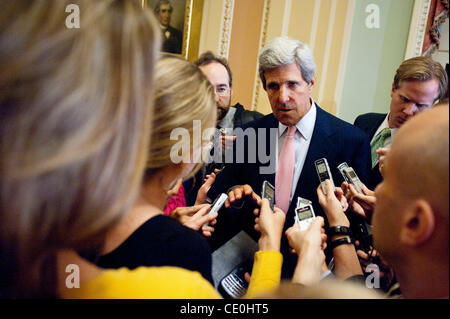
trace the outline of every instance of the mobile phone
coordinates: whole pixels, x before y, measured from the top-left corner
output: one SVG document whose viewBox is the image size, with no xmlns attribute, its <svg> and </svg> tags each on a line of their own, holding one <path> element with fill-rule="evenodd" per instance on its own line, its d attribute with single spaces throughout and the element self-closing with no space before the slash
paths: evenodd
<svg viewBox="0 0 450 319">
<path fill-rule="evenodd" d="M 264 181 L 262 186 L 262 190 L 261 195 L 262 193 L 262 198 L 266 198 L 269 200 L 270 206 L 272 210 L 274 209 L 275 195 L 275 190 L 274 186 L 269 183 L 268 181 Z"/>
<path fill-rule="evenodd" d="M 366 222 L 362 216 L 355 214 L 351 214 L 347 217 L 349 217 L 350 224 L 354 239 L 358 241 L 360 245 L 357 249 L 362 250 L 367 253 L 370 251 L 373 244 L 372 233 L 372 227 Z"/>
<path fill-rule="evenodd" d="M 356 173 L 352 167 L 348 167 L 344 169 L 345 176 L 346 175 L 350 181 L 350 183 L 354 185 L 357 191 L 362 194 L 363 193 L 362 188 L 363 190 L 363 186 L 361 182 Z"/>
<path fill-rule="evenodd" d="M 323 193 L 326 195 L 325 182 L 325 180 L 329 179 L 332 184 L 334 190 L 334 184 L 329 166 L 327 161 L 326 158 L 322 158 L 315 161 L 315 165 L 316 169 L 321 185 Z"/>
<path fill-rule="evenodd" d="M 297 202 L 296 209 L 305 207 L 306 206 L 311 205 L 312 207 L 312 202 L 309 200 L 301 197 L 297 197 Z M 294 223 L 296 223 L 298 219 L 296 214 L 294 214 Z"/>
<path fill-rule="evenodd" d="M 224 204 L 227 199 L 228 199 L 228 195 L 224 193 L 223 193 L 219 195 L 212 204 L 212 206 L 208 214 L 212 214 L 219 211 Z M 206 223 L 202 226 L 205 226 L 209 224 L 210 223 Z"/>
<path fill-rule="evenodd" d="M 308 205 L 312 205 L 312 202 L 310 200 L 300 197 L 297 198 L 297 203 L 296 208 L 298 208 Z"/>
<path fill-rule="evenodd" d="M 305 205 L 307 206 L 300 207 L 295 210 L 296 222 L 298 222 L 299 226 L 300 226 L 300 230 L 306 230 L 308 229 L 315 218 L 314 210 L 313 209 L 312 205 Z"/>
<path fill-rule="evenodd" d="M 346 174 L 345 174 L 344 170 L 349 167 L 347 163 L 345 162 L 344 162 L 340 164 L 337 168 L 341 174 L 344 180 L 345 181 L 350 184 L 351 182 L 351 178 L 350 180 Z"/>
<path fill-rule="evenodd" d="M 253 262 L 249 260 L 239 264 L 228 274 L 220 281 L 218 289 L 221 294 L 224 298 L 233 299 L 237 299 L 243 297 L 247 291 L 248 285 L 247 281 L 245 279 L 245 272 L 251 273 Z"/>
</svg>

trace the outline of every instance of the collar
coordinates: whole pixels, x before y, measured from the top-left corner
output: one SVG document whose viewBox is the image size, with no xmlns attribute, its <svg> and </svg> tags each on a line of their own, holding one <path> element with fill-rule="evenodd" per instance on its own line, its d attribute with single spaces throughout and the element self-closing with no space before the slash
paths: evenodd
<svg viewBox="0 0 450 319">
<path fill-rule="evenodd" d="M 304 115 L 296 125 L 298 132 L 302 135 L 305 140 L 309 140 L 313 134 L 314 128 L 317 112 L 316 105 L 313 99 L 311 97 L 311 107 L 309 111 Z M 287 128 L 288 127 L 279 122 L 279 137 L 281 137 Z"/>
<path fill-rule="evenodd" d="M 385 118 L 384 120 L 379 127 L 376 132 L 374 136 L 376 136 L 385 128 L 389 128 L 389 124 L 388 120 L 390 113 L 388 113 Z M 399 128 L 390 128 L 391 132 L 391 137 L 393 138 L 398 129 Z"/>
</svg>

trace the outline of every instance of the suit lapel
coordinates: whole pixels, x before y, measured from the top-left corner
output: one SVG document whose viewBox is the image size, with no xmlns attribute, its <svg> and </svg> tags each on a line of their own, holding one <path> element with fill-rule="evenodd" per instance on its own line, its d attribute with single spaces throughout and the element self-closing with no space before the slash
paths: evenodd
<svg viewBox="0 0 450 319">
<path fill-rule="evenodd" d="M 376 114 L 368 124 L 369 130 L 368 128 L 369 134 L 370 141 L 373 138 L 377 130 L 384 120 L 386 118 L 387 114 Z"/>
<path fill-rule="evenodd" d="M 268 156 L 270 151 L 270 128 L 278 128 L 278 121 L 273 114 L 269 114 L 257 120 L 256 119 L 256 123 L 252 123 L 249 125 L 243 125 L 242 129 L 245 130 L 250 128 L 255 130 L 256 136 L 256 144 L 254 149 L 256 150 L 256 163 L 253 164 L 248 162 L 248 154 L 246 160 L 248 167 L 246 172 L 252 172 L 250 180 L 252 180 L 252 186 L 257 193 L 261 192 L 262 183 L 266 180 L 275 186 L 275 172 L 271 174 L 261 174 L 259 168 L 269 166 L 269 163 L 261 163 L 259 160 L 259 145 L 260 133 L 260 129 L 263 129 L 265 132 L 265 151 Z M 247 152 L 253 148 L 246 144 L 245 148 Z M 270 154 L 270 155 L 275 157 L 277 154 Z M 270 161 L 274 161 L 276 160 L 271 158 Z M 255 168 L 250 169 L 253 165 Z M 261 141 L 264 143 L 264 140 Z"/>
<path fill-rule="evenodd" d="M 278 129 L 279 123 L 278 121 L 272 113 L 267 117 L 267 121 L 263 127 L 264 128 L 269 128 L 269 129 L 266 133 L 266 153 L 269 153 L 271 144 L 270 141 L 270 129 L 274 128 Z M 265 180 L 266 180 L 272 184 L 274 186 L 275 186 L 276 166 L 275 167 L 275 171 L 273 174 L 269 174 L 261 175 L 260 173 L 261 181 L 261 186 L 263 182 Z M 276 145 L 275 148 L 275 154 L 271 155 L 275 157 L 274 158 L 270 160 L 276 161 L 277 153 L 278 151 Z M 278 132 L 277 134 L 277 139 L 278 137 Z"/>
<path fill-rule="evenodd" d="M 316 103 L 317 114 L 313 133 L 302 171 L 298 180 L 294 195 L 289 208 L 289 212 L 293 212 L 296 207 L 296 197 L 305 193 L 305 190 L 311 189 L 311 185 L 314 185 L 316 181 L 319 182 L 316 172 L 314 162 L 318 159 L 324 157 L 328 157 L 329 153 L 333 146 L 332 140 L 330 138 L 333 134 L 333 129 L 329 120 L 325 112 Z M 308 198 L 306 199 L 313 200 L 313 198 Z"/>
</svg>

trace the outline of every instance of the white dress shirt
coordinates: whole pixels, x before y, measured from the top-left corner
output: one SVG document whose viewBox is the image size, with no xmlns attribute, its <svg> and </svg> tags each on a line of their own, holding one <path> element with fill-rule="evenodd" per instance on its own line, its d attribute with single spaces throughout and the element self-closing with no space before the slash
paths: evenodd
<svg viewBox="0 0 450 319">
<path fill-rule="evenodd" d="M 377 130 L 372 138 L 371 143 L 372 143 L 377 135 L 385 128 L 389 128 L 388 117 L 389 119 L 389 112 L 386 117 Z M 390 128 L 391 132 L 391 136 L 385 140 L 383 147 L 390 147 L 392 143 L 394 136 L 398 129 L 399 128 Z"/>
<path fill-rule="evenodd" d="M 311 108 L 296 125 L 297 129 L 294 136 L 295 150 L 295 158 L 294 171 L 290 197 L 290 201 L 292 200 L 297 184 L 299 178 L 305 162 L 315 125 L 317 111 L 315 104 L 311 97 Z M 277 140 L 277 155 L 276 160 L 278 166 L 278 157 L 283 147 L 288 127 L 279 122 L 278 133 L 279 131 L 279 136 Z"/>
</svg>

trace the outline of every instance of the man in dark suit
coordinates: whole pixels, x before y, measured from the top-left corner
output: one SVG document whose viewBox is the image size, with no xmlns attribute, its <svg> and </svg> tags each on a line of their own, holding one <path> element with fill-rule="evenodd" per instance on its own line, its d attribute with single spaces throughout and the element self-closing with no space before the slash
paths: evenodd
<svg viewBox="0 0 450 319">
<path fill-rule="evenodd" d="M 372 167 L 370 179 L 368 187 L 373 190 L 382 180 L 381 172 L 383 168 L 383 161 L 386 154 L 399 127 L 405 123 L 408 119 L 421 112 L 432 107 L 436 102 L 446 96 L 448 89 L 448 78 L 446 73 L 442 66 L 437 62 L 433 61 L 430 57 L 416 57 L 404 61 L 397 70 L 392 86 L 391 95 L 390 112 L 387 114 L 373 113 L 369 113 L 358 116 L 353 124 L 362 129 L 367 135 L 371 141 L 371 163 Z M 379 157 L 376 151 L 380 148 L 383 148 L 377 152 L 382 156 Z"/>
<path fill-rule="evenodd" d="M 259 56 L 259 71 L 263 86 L 267 93 L 273 113 L 242 126 L 245 134 L 237 134 L 234 150 L 234 162 L 225 164 L 224 170 L 217 175 L 216 181 L 208 193 L 208 197 L 213 199 L 221 192 L 227 192 L 229 188 L 238 185 L 248 184 L 255 193 L 260 194 L 263 182 L 266 180 L 275 186 L 275 205 L 287 213 L 285 225 L 285 230 L 293 225 L 298 196 L 311 201 L 316 215 L 326 217 L 318 202 L 316 190 L 320 183 L 316 171 L 314 161 L 320 158 L 327 158 L 335 184 L 339 185 L 343 180 L 337 168 L 342 162 L 346 162 L 355 169 L 361 180 L 365 182 L 368 178 L 370 151 L 368 139 L 362 131 L 324 111 L 314 102 L 310 95 L 313 89 L 315 68 L 314 59 L 309 48 L 299 41 L 284 37 L 279 37 L 268 43 Z M 252 232 L 253 220 L 252 208 L 247 202 L 241 212 L 234 209 L 223 210 L 219 213 L 216 229 L 212 236 L 213 249 L 227 239 L 226 232 L 230 236 L 243 228 L 257 240 L 257 234 Z M 296 264 L 296 256 L 290 253 L 287 238 L 283 236 L 280 248 L 284 258 L 282 278 L 291 278 Z M 243 160 L 238 154 L 244 149 Z"/>
<path fill-rule="evenodd" d="M 171 26 L 170 25 L 173 8 L 169 0 L 160 0 L 153 10 L 160 23 L 163 39 L 162 51 L 170 53 L 181 54 L 182 52 L 182 41 L 183 35 L 181 31 Z"/>
</svg>

